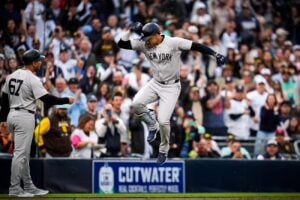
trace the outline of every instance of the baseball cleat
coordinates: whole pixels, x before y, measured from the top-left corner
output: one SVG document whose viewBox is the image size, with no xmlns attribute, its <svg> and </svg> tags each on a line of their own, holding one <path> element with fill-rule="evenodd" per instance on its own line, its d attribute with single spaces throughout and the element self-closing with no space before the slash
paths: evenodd
<svg viewBox="0 0 300 200">
<path fill-rule="evenodd" d="M 39 196 L 45 195 L 49 193 L 49 191 L 47 190 L 45 190 L 37 188 L 33 188 L 33 189 L 26 190 L 24 191 L 34 195 Z"/>
<path fill-rule="evenodd" d="M 11 197 L 34 197 L 34 194 L 26 192 L 27 191 L 22 190 L 21 191 L 15 192 L 10 192 L 9 195 Z"/>
<path fill-rule="evenodd" d="M 159 165 L 163 165 L 166 161 L 167 159 L 167 155 L 168 154 L 164 153 L 159 152 L 157 160 L 157 162 Z"/>
<path fill-rule="evenodd" d="M 159 129 L 155 129 L 150 131 L 149 132 L 147 139 L 148 143 L 149 143 L 153 142 L 156 138 L 157 132 L 158 134 Z"/>
</svg>

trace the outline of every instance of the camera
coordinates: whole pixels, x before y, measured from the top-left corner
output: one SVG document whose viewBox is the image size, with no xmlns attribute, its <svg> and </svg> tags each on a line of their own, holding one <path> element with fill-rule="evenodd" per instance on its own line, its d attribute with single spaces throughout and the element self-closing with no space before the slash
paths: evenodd
<svg viewBox="0 0 300 200">
<path fill-rule="evenodd" d="M 111 109 L 107 109 L 106 112 L 107 115 L 110 119 L 112 117 L 112 113 Z"/>
</svg>

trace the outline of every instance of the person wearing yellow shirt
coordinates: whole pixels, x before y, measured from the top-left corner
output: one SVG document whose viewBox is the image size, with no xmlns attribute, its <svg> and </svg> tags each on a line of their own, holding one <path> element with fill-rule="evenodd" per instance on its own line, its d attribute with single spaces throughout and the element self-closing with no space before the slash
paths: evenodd
<svg viewBox="0 0 300 200">
<path fill-rule="evenodd" d="M 68 105 L 64 104 L 65 105 L 57 105 L 52 115 L 48 117 L 43 118 L 39 124 L 35 129 L 35 140 L 40 150 L 42 156 L 50 158 L 51 157 L 70 157 L 72 149 L 70 138 L 71 132 L 72 134 L 70 119 L 67 115 L 67 111 Z"/>
</svg>

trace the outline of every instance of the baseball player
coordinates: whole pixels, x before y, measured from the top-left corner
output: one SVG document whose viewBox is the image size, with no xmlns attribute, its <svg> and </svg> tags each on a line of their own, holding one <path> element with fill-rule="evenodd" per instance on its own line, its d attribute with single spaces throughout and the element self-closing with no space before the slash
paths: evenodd
<svg viewBox="0 0 300 200">
<path fill-rule="evenodd" d="M 34 130 L 35 122 L 36 100 L 39 99 L 45 103 L 51 105 L 74 103 L 74 97 L 64 98 L 60 98 L 50 95 L 43 86 L 42 83 L 38 77 L 34 75 L 40 68 L 45 57 L 37 50 L 33 49 L 27 51 L 24 53 L 23 60 L 25 67 L 16 71 L 7 77 L 5 84 L 2 90 L 2 98 L 0 116 L 1 125 L 6 124 L 13 134 L 14 140 L 14 150 L 11 168 L 11 176 L 9 192 L 9 196 L 26 197 L 31 197 L 37 195 L 44 195 L 49 192 L 46 190 L 38 189 L 33 183 L 30 175 L 29 160 L 31 144 Z M 24 189 L 22 189 L 20 184 L 21 180 L 23 181 Z"/>
<path fill-rule="evenodd" d="M 162 164 L 166 161 L 169 148 L 170 118 L 173 111 L 181 89 L 179 78 L 179 74 L 181 63 L 180 55 L 182 50 L 193 50 L 216 57 L 217 66 L 225 64 L 226 58 L 222 55 L 203 45 L 186 39 L 174 37 L 170 37 L 160 34 L 159 26 L 155 23 L 148 23 L 143 26 L 139 23 L 135 23 L 132 28 L 124 32 L 118 44 L 120 48 L 137 50 L 143 52 L 151 64 L 153 71 L 153 79 L 148 82 L 135 96 L 132 105 L 135 112 L 149 127 L 149 134 L 146 140 L 150 143 L 155 140 L 156 134 L 160 131 L 161 140 L 157 162 L 158 164 Z M 159 105 L 160 104 L 156 120 L 155 116 L 147 109 L 146 105 L 159 99 Z M 133 31 L 140 31 L 143 37 L 139 40 L 129 40 L 130 32 Z"/>
</svg>

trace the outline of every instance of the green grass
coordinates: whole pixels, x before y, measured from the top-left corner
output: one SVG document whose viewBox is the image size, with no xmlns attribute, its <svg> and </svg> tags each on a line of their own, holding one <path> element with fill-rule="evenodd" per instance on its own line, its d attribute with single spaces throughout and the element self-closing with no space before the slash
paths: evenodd
<svg viewBox="0 0 300 200">
<path fill-rule="evenodd" d="M 247 198 L 266 197 L 299 197 L 300 200 L 300 193 L 179 193 L 181 194 L 176 193 L 172 194 L 173 193 L 163 194 L 148 194 L 150 193 L 144 194 L 140 193 L 136 194 L 97 194 L 83 193 L 85 194 L 79 193 L 73 193 L 69 194 L 49 194 L 43 197 L 48 198 L 101 198 L 236 198 L 247 197 Z M 0 194 L 0 198 L 6 198 L 9 196 L 5 194 Z"/>
</svg>

